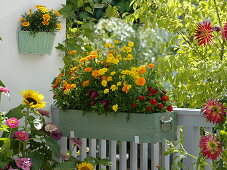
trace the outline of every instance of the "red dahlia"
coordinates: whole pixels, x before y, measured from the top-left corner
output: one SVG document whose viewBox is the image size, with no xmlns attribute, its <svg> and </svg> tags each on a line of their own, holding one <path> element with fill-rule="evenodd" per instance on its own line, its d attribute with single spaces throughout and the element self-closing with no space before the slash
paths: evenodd
<svg viewBox="0 0 227 170">
<path fill-rule="evenodd" d="M 222 31 L 222 35 L 225 40 L 227 40 L 227 21 L 224 26 Z"/>
<path fill-rule="evenodd" d="M 151 99 L 150 100 L 150 104 L 152 105 L 156 105 L 157 104 L 157 100 L 153 98 Z"/>
<path fill-rule="evenodd" d="M 212 99 L 210 100 L 209 100 L 205 106 L 206 107 L 202 109 L 203 115 L 206 119 L 208 121 L 214 123 L 221 123 L 224 119 L 224 114 L 226 114 L 225 110 L 226 110 L 222 104 L 213 99 Z"/>
<path fill-rule="evenodd" d="M 164 101 L 168 101 L 169 97 L 168 99 L 168 96 L 165 95 L 161 97 L 161 100 Z"/>
<path fill-rule="evenodd" d="M 140 96 L 139 95 L 138 100 L 144 100 L 145 98 L 145 96 Z"/>
<path fill-rule="evenodd" d="M 152 107 L 148 106 L 146 108 L 147 111 L 152 111 L 153 110 Z"/>
<path fill-rule="evenodd" d="M 153 95 L 157 94 L 159 90 L 157 89 L 151 88 L 153 87 L 148 87 L 148 91 Z"/>
<path fill-rule="evenodd" d="M 138 106 L 134 103 L 132 103 L 132 108 L 136 108 Z"/>
<path fill-rule="evenodd" d="M 173 109 L 173 108 L 170 104 L 168 107 L 167 105 L 167 109 L 170 113 Z"/>
<path fill-rule="evenodd" d="M 213 160 L 217 159 L 217 158 L 220 154 L 222 152 L 222 148 L 221 144 L 217 138 L 212 135 L 206 135 L 208 136 L 203 136 L 200 140 L 199 147 L 200 145 L 201 152 L 207 159 L 211 159 Z"/>
<path fill-rule="evenodd" d="M 203 21 L 202 23 L 198 24 L 196 32 L 197 33 L 193 36 L 197 37 L 195 38 L 198 39 L 198 44 L 201 45 L 205 45 L 211 43 L 211 40 L 213 36 L 211 33 L 213 32 L 211 24 L 209 21 Z"/>
<path fill-rule="evenodd" d="M 156 106 L 159 108 L 163 108 L 165 106 L 161 103 L 160 103 Z"/>
</svg>

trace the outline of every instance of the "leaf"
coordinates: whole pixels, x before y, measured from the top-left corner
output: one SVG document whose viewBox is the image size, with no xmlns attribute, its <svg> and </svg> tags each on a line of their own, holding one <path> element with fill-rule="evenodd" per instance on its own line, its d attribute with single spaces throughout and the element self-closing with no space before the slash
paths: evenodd
<svg viewBox="0 0 227 170">
<path fill-rule="evenodd" d="M 68 170 L 76 168 L 75 167 L 75 162 L 73 161 L 70 161 L 62 163 L 60 165 L 55 168 L 55 170 L 61 170 L 65 169 L 66 170 L 67 169 Z"/>
<path fill-rule="evenodd" d="M 43 162 L 42 157 L 39 152 L 35 151 L 33 152 L 28 152 L 29 158 L 31 158 L 32 165 L 32 169 L 35 170 L 39 170 L 42 166 Z"/>
<path fill-rule="evenodd" d="M 19 106 L 10 110 L 6 115 L 8 118 L 14 117 L 18 119 L 21 119 L 23 116 L 22 110 L 26 107 L 23 105 L 19 105 Z"/>
<path fill-rule="evenodd" d="M 44 138 L 45 140 L 47 145 L 50 149 L 55 157 L 58 158 L 60 157 L 60 147 L 56 140 L 50 137 L 46 137 Z"/>
<path fill-rule="evenodd" d="M 88 7 L 86 7 L 85 10 L 86 11 L 90 13 L 91 14 L 93 14 L 93 12 L 92 8 Z"/>
<path fill-rule="evenodd" d="M 104 8 L 105 6 L 105 4 L 94 4 L 94 8 Z"/>
<path fill-rule="evenodd" d="M 99 164 L 106 166 L 111 166 L 111 162 L 110 159 L 104 158 L 105 159 L 101 159 L 97 161 Z"/>
</svg>

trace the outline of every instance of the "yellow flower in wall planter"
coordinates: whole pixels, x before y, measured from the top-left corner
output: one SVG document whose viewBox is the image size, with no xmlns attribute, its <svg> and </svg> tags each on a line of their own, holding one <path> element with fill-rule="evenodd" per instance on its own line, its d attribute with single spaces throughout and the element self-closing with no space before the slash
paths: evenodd
<svg viewBox="0 0 227 170">
<path fill-rule="evenodd" d="M 19 53 L 32 54 L 50 54 L 52 50 L 55 34 L 58 31 L 62 29 L 59 19 L 60 14 L 59 12 L 52 9 L 52 10 L 47 9 L 45 6 L 40 5 L 36 5 L 34 12 L 31 8 L 26 14 L 25 12 L 20 19 L 20 28 L 18 32 L 18 45 Z"/>
</svg>

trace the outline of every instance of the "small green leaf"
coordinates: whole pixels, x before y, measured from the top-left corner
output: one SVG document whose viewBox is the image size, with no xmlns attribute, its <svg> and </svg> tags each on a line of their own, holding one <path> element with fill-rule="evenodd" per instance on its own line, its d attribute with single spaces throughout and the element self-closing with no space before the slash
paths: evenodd
<svg viewBox="0 0 227 170">
<path fill-rule="evenodd" d="M 56 140 L 50 137 L 46 137 L 43 139 L 45 139 L 47 146 L 49 146 L 50 149 L 55 157 L 58 158 L 60 157 L 60 147 Z"/>
<path fill-rule="evenodd" d="M 69 161 L 67 162 L 61 163 L 60 165 L 55 168 L 55 170 L 65 170 L 63 169 L 68 170 L 75 169 L 75 162 L 73 161 Z"/>
<path fill-rule="evenodd" d="M 93 14 L 93 12 L 92 8 L 88 7 L 86 7 L 85 10 L 86 11 L 90 13 L 91 14 Z"/>
<path fill-rule="evenodd" d="M 6 115 L 8 118 L 14 117 L 18 119 L 21 119 L 23 116 L 22 110 L 26 107 L 23 105 L 19 105 L 19 106 L 10 110 Z"/>
<path fill-rule="evenodd" d="M 39 152 L 33 151 L 35 152 L 29 152 L 28 154 L 29 158 L 31 158 L 32 165 L 32 169 L 35 170 L 39 170 L 42 166 L 43 162 L 42 157 Z"/>
</svg>

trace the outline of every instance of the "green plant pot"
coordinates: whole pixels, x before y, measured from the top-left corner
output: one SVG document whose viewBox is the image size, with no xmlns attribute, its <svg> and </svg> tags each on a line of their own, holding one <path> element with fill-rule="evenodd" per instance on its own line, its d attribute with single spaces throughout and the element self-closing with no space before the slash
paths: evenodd
<svg viewBox="0 0 227 170">
<path fill-rule="evenodd" d="M 63 134 L 63 136 L 70 136 L 70 131 L 74 131 L 76 137 L 82 138 L 105 139 L 110 140 L 129 141 L 139 143 L 152 143 L 161 142 L 165 139 L 172 141 L 177 139 L 176 133 L 177 129 L 176 120 L 176 116 L 175 112 L 148 114 L 140 114 L 130 113 L 132 114 L 124 113 L 110 113 L 99 115 L 94 112 L 84 112 L 80 110 L 66 110 L 66 111 L 55 109 L 52 114 L 56 117 L 53 122 L 57 124 L 60 130 Z"/>
<path fill-rule="evenodd" d="M 38 32 L 36 35 L 30 33 L 32 32 L 28 31 L 24 31 L 20 30 L 18 32 L 18 45 L 19 53 L 26 54 L 51 54 L 52 49 L 55 36 L 55 33 L 51 32 Z"/>
</svg>

